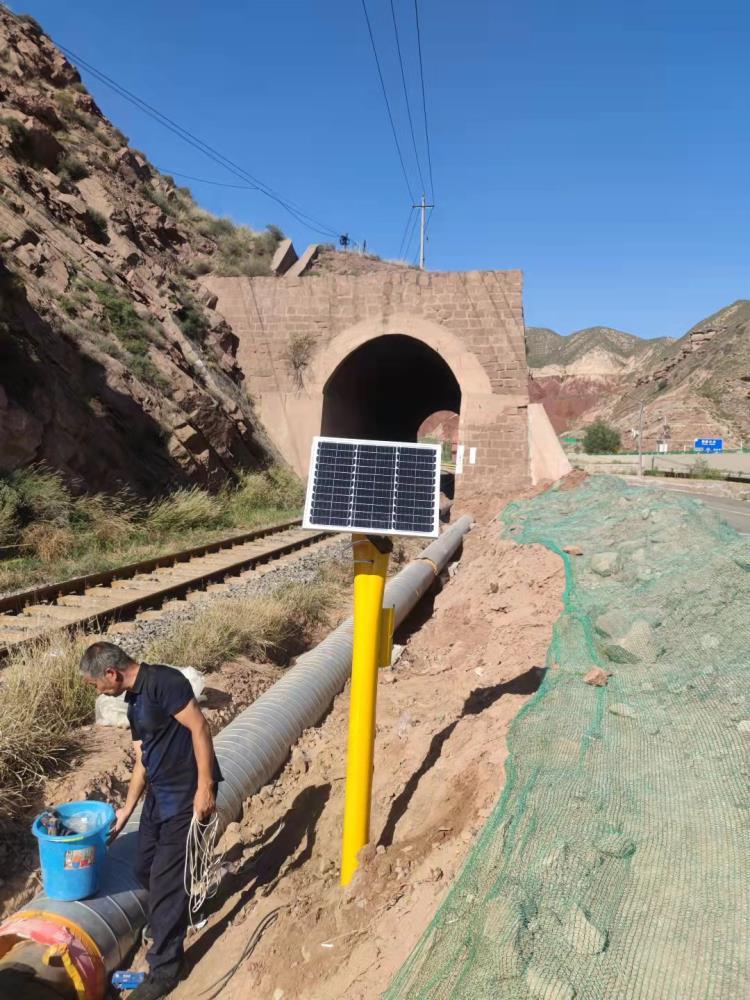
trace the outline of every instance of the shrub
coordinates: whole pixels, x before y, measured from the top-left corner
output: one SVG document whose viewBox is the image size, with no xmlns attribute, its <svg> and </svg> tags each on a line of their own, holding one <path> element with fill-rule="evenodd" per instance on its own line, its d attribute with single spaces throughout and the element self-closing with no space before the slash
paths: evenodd
<svg viewBox="0 0 750 1000">
<path fill-rule="evenodd" d="M 205 333 L 210 325 L 202 307 L 186 290 L 181 289 L 179 294 L 180 305 L 175 315 L 178 323 L 183 333 L 195 342 L 201 343 Z"/>
<path fill-rule="evenodd" d="M 32 29 L 33 33 L 39 35 L 43 34 L 43 30 L 39 22 L 30 14 L 23 13 L 16 15 L 17 20 L 27 25 Z"/>
<path fill-rule="evenodd" d="M 89 176 L 89 168 L 79 159 L 71 154 L 65 154 L 58 162 L 56 172 L 59 177 L 64 181 L 75 182 Z M 91 215 L 91 209 L 88 214 Z"/>
<path fill-rule="evenodd" d="M 86 211 L 86 215 L 89 221 L 93 231 L 93 236 L 98 242 L 103 242 L 107 241 L 108 221 L 104 215 L 94 208 L 88 207 Z"/>
<path fill-rule="evenodd" d="M 97 132 L 96 121 L 89 115 L 80 111 L 76 105 L 74 98 L 70 92 L 64 90 L 56 92 L 55 99 L 62 112 L 65 119 L 73 122 L 88 130 Z"/>
<path fill-rule="evenodd" d="M 211 273 L 213 266 L 210 260 L 206 258 L 201 258 L 190 262 L 182 266 L 182 273 L 186 276 L 192 278 Z"/>
<path fill-rule="evenodd" d="M 59 473 L 40 466 L 21 469 L 9 474 L 4 480 L 4 486 L 14 493 L 17 519 L 23 526 L 34 520 L 44 520 L 60 525 L 67 525 L 73 501 Z"/>
<path fill-rule="evenodd" d="M 603 454 L 616 453 L 620 447 L 620 434 L 618 430 L 600 419 L 591 424 L 586 429 L 583 441 L 583 446 L 586 453 L 591 454 Z"/>
<path fill-rule="evenodd" d="M 283 237 L 283 233 L 276 227 L 268 226 L 265 231 L 259 234 L 255 237 L 254 247 L 255 253 L 261 256 L 272 256 L 275 251 L 278 244 Z"/>
<path fill-rule="evenodd" d="M 11 117 L 0 117 L 0 124 L 4 125 L 8 130 L 10 135 L 10 147 L 15 156 L 23 160 L 31 162 L 33 155 L 33 151 L 29 131 L 23 124 L 16 119 Z"/>
<path fill-rule="evenodd" d="M 75 317 L 83 310 L 89 306 L 90 300 L 88 290 L 84 287 L 74 287 L 69 295 L 61 295 L 58 300 L 58 304 L 68 316 Z"/>
<path fill-rule="evenodd" d="M 17 504 L 15 492 L 5 483 L 0 480 L 0 545 L 12 544 L 15 540 L 18 523 L 17 518 Z"/>
<path fill-rule="evenodd" d="M 84 533 L 98 543 L 106 545 L 122 540 L 133 530 L 137 513 L 137 509 L 128 495 L 124 493 L 105 496 L 99 494 L 77 497 L 71 515 L 70 521 L 73 528 L 80 533 Z"/>
<path fill-rule="evenodd" d="M 238 487 L 229 496 L 228 501 L 229 511 L 233 521 L 237 525 L 250 524 L 257 520 L 257 513 L 272 510 L 295 510 L 302 506 L 304 498 L 304 488 L 302 483 L 290 469 L 282 466 L 274 466 L 270 469 L 262 472 L 241 474 Z"/>
<path fill-rule="evenodd" d="M 72 532 L 66 527 L 62 527 L 46 521 L 39 521 L 28 526 L 21 534 L 21 542 L 23 546 L 29 549 L 44 563 L 51 563 L 59 560 L 71 551 L 75 543 L 75 538 Z"/>
<path fill-rule="evenodd" d="M 131 301 L 118 294 L 111 286 L 105 283 L 93 283 L 93 289 L 103 309 L 103 315 L 108 329 L 132 355 L 146 357 L 149 341 L 149 328 L 146 322 L 136 311 Z"/>
<path fill-rule="evenodd" d="M 706 458 L 697 458 L 690 468 L 690 478 L 709 479 L 721 479 L 725 478 L 725 473 L 718 469 L 711 467 Z"/>
<path fill-rule="evenodd" d="M 268 275 L 270 271 L 270 258 L 283 234 L 277 227 L 269 227 L 262 233 L 255 232 L 248 227 L 235 225 L 231 220 L 224 218 L 215 218 L 205 213 L 200 213 L 196 220 L 196 227 L 201 234 L 216 241 L 218 252 L 218 260 L 214 271 L 221 276 L 253 276 Z"/>
<path fill-rule="evenodd" d="M 160 373 L 158 369 L 148 356 L 145 355 L 141 356 L 132 356 L 128 362 L 131 373 L 141 381 L 162 390 L 169 388 L 170 384 L 168 380 Z"/>
<path fill-rule="evenodd" d="M 141 191 L 145 198 L 160 208 L 166 214 L 174 214 L 172 205 L 168 198 L 161 192 L 153 188 L 148 184 L 142 184 Z"/>
<path fill-rule="evenodd" d="M 191 530 L 196 528 L 223 526 L 226 522 L 226 499 L 222 496 L 213 496 L 197 487 L 179 490 L 167 497 L 152 504 L 147 515 L 148 528 L 157 533 L 167 533 Z"/>
<path fill-rule="evenodd" d="M 69 316 L 74 317 L 78 314 L 78 305 L 69 297 L 65 295 L 61 295 L 58 300 L 59 307 Z"/>
<path fill-rule="evenodd" d="M 315 348 L 315 340 L 310 334 L 294 334 L 291 339 L 286 354 L 286 360 L 291 373 L 294 384 L 298 389 L 302 389 L 304 385 L 304 374 Z"/>
<path fill-rule="evenodd" d="M 206 214 L 199 217 L 196 223 L 196 227 L 201 234 L 205 236 L 210 237 L 218 241 L 225 237 L 234 235 L 237 228 L 233 222 L 227 218 L 217 218 Z"/>
<path fill-rule="evenodd" d="M 250 256 L 241 256 L 233 258 L 221 255 L 214 272 L 219 276 L 234 277 L 240 276 L 253 277 L 268 276 L 270 272 L 269 262 Z"/>
</svg>

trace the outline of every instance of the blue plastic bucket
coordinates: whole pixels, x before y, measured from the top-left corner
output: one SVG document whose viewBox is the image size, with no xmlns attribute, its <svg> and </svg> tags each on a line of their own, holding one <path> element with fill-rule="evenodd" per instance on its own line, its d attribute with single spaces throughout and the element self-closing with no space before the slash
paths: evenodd
<svg viewBox="0 0 750 1000">
<path fill-rule="evenodd" d="M 106 856 L 108 832 L 115 817 L 115 811 L 111 805 L 96 801 L 77 801 L 56 807 L 55 811 L 64 822 L 78 823 L 85 826 L 85 831 L 69 836 L 52 836 L 45 831 L 38 816 L 32 826 L 32 832 L 38 841 L 43 884 L 46 895 L 53 899 L 72 901 L 86 898 L 94 894 L 98 888 L 100 866 Z"/>
</svg>

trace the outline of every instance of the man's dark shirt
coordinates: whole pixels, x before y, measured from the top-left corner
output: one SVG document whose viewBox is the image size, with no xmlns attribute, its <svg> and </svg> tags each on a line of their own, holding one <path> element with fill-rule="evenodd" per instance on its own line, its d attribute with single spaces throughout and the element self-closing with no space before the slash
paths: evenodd
<svg viewBox="0 0 750 1000">
<path fill-rule="evenodd" d="M 180 671 L 171 667 L 141 663 L 133 688 L 124 695 L 128 706 L 128 718 L 133 739 L 141 741 L 141 753 L 149 787 L 153 794 L 160 820 L 166 820 L 192 807 L 197 785 L 197 767 L 190 730 L 173 717 L 185 708 L 194 696 L 190 684 Z M 222 781 L 222 775 L 214 757 L 214 782 Z"/>
</svg>

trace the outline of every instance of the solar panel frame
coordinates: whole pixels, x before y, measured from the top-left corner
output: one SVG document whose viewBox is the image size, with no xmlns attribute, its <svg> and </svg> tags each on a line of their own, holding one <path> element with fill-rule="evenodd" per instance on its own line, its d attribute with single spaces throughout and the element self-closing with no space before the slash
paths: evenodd
<svg viewBox="0 0 750 1000">
<path fill-rule="evenodd" d="M 439 536 L 439 514 L 441 445 L 348 438 L 316 436 L 312 442 L 309 473 L 302 526 L 314 530 L 396 536 L 435 537 Z"/>
</svg>

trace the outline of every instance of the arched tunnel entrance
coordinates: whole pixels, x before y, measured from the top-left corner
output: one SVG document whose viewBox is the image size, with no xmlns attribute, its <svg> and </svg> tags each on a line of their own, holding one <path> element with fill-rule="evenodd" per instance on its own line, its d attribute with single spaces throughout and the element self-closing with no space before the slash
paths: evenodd
<svg viewBox="0 0 750 1000">
<path fill-rule="evenodd" d="M 402 334 L 392 334 L 373 339 L 356 349 L 340 363 L 325 385 L 321 434 L 328 436 L 389 440 L 416 441 L 420 427 L 428 417 L 441 411 L 460 413 L 461 390 L 452 370 L 439 354 L 420 340 Z"/>
</svg>

